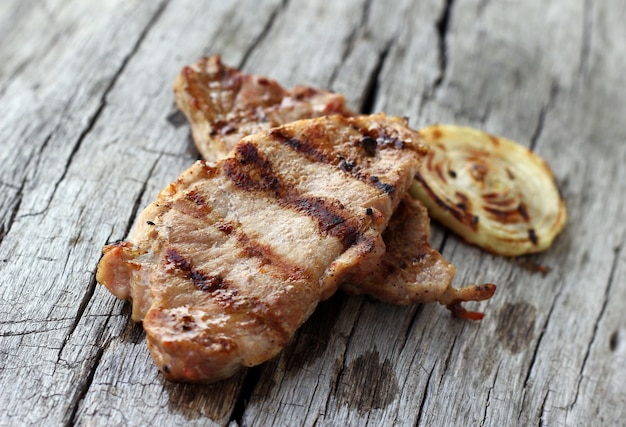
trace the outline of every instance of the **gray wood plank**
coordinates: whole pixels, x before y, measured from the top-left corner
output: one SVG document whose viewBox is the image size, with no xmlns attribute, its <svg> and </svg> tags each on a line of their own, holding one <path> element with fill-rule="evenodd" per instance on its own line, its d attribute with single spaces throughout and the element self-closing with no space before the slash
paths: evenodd
<svg viewBox="0 0 626 427">
<path fill-rule="evenodd" d="M 626 319 L 619 305 L 624 299 L 626 228 L 621 220 L 626 207 L 626 131 L 621 124 L 625 114 L 626 10 L 616 1 L 509 2 L 430 0 L 417 2 L 369 0 L 323 3 L 306 0 L 213 2 L 175 0 L 158 3 L 85 1 L 7 2 L 0 11 L 0 251 L 0 425 L 115 425 L 319 425 L 618 425 L 626 416 L 623 364 L 626 353 Z M 463 243 L 434 224 L 433 242 L 457 267 L 456 285 L 492 281 L 500 285 L 493 300 L 472 306 L 488 313 L 481 323 L 457 321 L 440 305 L 401 307 L 338 294 L 322 304 L 284 352 L 272 361 L 213 386 L 176 385 L 163 380 L 149 357 L 141 327 L 129 319 L 129 307 L 95 284 L 94 273 L 103 243 L 125 238 L 138 211 L 197 157 L 186 126 L 177 120 L 170 86 L 180 67 L 212 53 L 221 53 L 226 63 L 278 79 L 286 85 L 311 84 L 345 92 L 352 108 L 408 116 L 415 128 L 438 121 L 466 124 L 514 139 L 536 150 L 550 162 L 568 204 L 571 221 L 548 253 L 515 259 L 495 258 Z M 525 267 L 528 263 L 550 267 L 546 274 Z"/>
<path fill-rule="evenodd" d="M 125 61 L 158 9 L 158 5 L 128 2 L 96 4 L 62 2 L 62 4 L 38 4 L 18 18 L 25 22 L 31 18 L 50 31 L 20 32 L 24 29 L 21 22 L 14 27 L 25 40 L 32 34 L 33 38 L 22 45 L 29 50 L 32 45 L 46 44 L 46 52 L 40 52 L 7 82 L 2 94 L 0 131 L 2 171 L 0 177 L 3 232 L 0 248 L 2 283 L 0 290 L 0 390 L 0 424 L 11 425 L 51 423 L 60 424 L 69 420 L 90 368 L 97 356 L 98 341 L 117 333 L 112 299 L 94 301 L 98 309 L 94 314 L 84 312 L 94 290 L 93 266 L 99 255 L 92 250 L 111 234 L 112 226 L 101 226 L 108 220 L 100 202 L 92 197 L 91 187 L 98 185 L 88 169 L 70 171 L 68 167 L 83 141 L 84 136 L 103 107 L 108 87 L 113 84 Z M 75 348 L 68 338 L 81 322 L 91 325 L 83 334 L 79 347 Z M 40 23 L 38 15 L 47 15 L 51 22 Z M 50 33 L 60 34 L 55 40 L 49 40 Z"/>
</svg>

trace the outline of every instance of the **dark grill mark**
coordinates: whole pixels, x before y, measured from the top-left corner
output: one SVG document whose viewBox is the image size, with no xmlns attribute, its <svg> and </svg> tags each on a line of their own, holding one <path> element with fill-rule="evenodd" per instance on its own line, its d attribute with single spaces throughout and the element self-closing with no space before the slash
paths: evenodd
<svg viewBox="0 0 626 427">
<path fill-rule="evenodd" d="M 498 220 L 503 223 L 509 224 L 519 222 L 528 222 L 530 218 L 526 208 L 525 204 L 521 203 L 517 208 L 506 209 L 507 205 L 505 204 L 500 204 L 500 206 L 483 206 L 484 210 L 490 214 L 494 218 Z"/>
<path fill-rule="evenodd" d="M 281 143 L 291 148 L 295 151 L 305 156 L 308 160 L 325 164 L 330 164 L 331 160 L 327 154 L 320 150 L 314 145 L 290 135 L 287 133 L 286 129 L 280 128 L 270 130 L 270 136 Z"/>
<path fill-rule="evenodd" d="M 251 238 L 243 232 L 237 233 L 237 240 L 240 246 L 242 255 L 251 258 L 258 258 L 261 267 L 271 265 L 280 275 L 282 280 L 307 280 L 311 277 L 295 264 L 289 262 L 279 255 L 270 247 Z"/>
<path fill-rule="evenodd" d="M 405 148 L 406 145 L 404 140 L 396 137 L 387 135 L 382 136 L 377 138 L 376 141 L 379 148 L 384 149 L 388 148 L 392 148 L 400 150 Z"/>
<path fill-rule="evenodd" d="M 435 171 L 441 182 L 442 181 L 444 183 L 448 182 L 447 181 L 443 173 L 441 163 L 437 163 L 435 166 Z"/>
<path fill-rule="evenodd" d="M 509 168 L 505 168 L 506 173 L 510 180 L 514 180 L 515 178 L 514 174 L 512 172 Z"/>
<path fill-rule="evenodd" d="M 313 144 L 300 140 L 289 133 L 287 129 L 283 128 L 277 128 L 270 131 L 269 135 L 277 141 L 291 148 L 295 151 L 301 154 L 310 161 L 325 164 L 335 165 L 345 172 L 350 173 L 353 177 L 382 191 L 387 194 L 393 194 L 396 188 L 391 184 L 381 182 L 378 177 L 371 176 L 362 169 L 354 159 L 347 159 L 342 155 L 338 155 L 333 158 L 320 147 L 319 141 Z M 356 146 L 362 148 L 368 157 L 374 157 L 376 153 L 376 148 L 387 149 L 395 149 L 400 150 L 405 148 L 405 143 L 398 138 L 386 134 L 381 130 L 376 129 L 372 130 L 360 128 L 357 124 L 352 124 L 352 128 L 364 136 L 356 141 Z M 320 134 L 319 139 L 325 139 L 326 135 Z"/>
<path fill-rule="evenodd" d="M 379 181 L 379 183 L 375 187 L 387 194 L 391 194 L 395 192 L 395 186 L 385 183 Z"/>
<path fill-rule="evenodd" d="M 248 192 L 257 191 L 276 197 L 279 203 L 284 206 L 304 213 L 316 219 L 322 235 L 329 235 L 339 238 L 345 247 L 349 247 L 357 240 L 359 233 L 358 224 L 346 219 L 341 212 L 344 208 L 340 203 L 332 203 L 321 198 L 300 196 L 295 190 L 284 185 L 274 173 L 269 162 L 265 159 L 253 144 L 248 143 L 239 145 L 236 152 L 236 157 L 227 159 L 222 164 L 226 175 L 238 187 Z"/>
<path fill-rule="evenodd" d="M 466 212 L 472 209 L 472 207 L 471 200 L 464 193 L 457 191 L 456 190 L 455 195 L 459 201 L 456 206 L 463 211 Z"/>
<path fill-rule="evenodd" d="M 488 137 L 493 144 L 493 145 L 498 146 L 500 145 L 500 140 L 495 136 L 487 133 Z"/>
<path fill-rule="evenodd" d="M 220 275 L 209 275 L 197 269 L 195 269 L 192 263 L 174 249 L 168 247 L 165 258 L 166 263 L 172 266 L 176 270 L 182 273 L 199 289 L 203 291 L 212 292 L 227 287 L 227 284 Z"/>
<path fill-rule="evenodd" d="M 184 194 L 182 197 L 174 202 L 175 209 L 184 214 L 197 218 L 204 218 L 212 211 L 212 207 L 206 201 L 203 195 L 195 190 L 193 189 Z"/>
<path fill-rule="evenodd" d="M 538 243 L 538 238 L 534 229 L 532 228 L 528 230 L 528 236 L 531 241 L 534 244 L 532 245 L 537 245 Z"/>
<path fill-rule="evenodd" d="M 362 147 L 366 155 L 370 157 L 374 157 L 376 154 L 377 141 L 368 136 L 364 136 L 359 142 L 359 146 Z"/>
<path fill-rule="evenodd" d="M 231 223 L 224 222 L 216 224 L 216 228 L 222 232 L 227 235 L 229 235 L 231 234 L 233 230 L 233 226 Z"/>
<path fill-rule="evenodd" d="M 473 230 L 477 230 L 478 227 L 479 217 L 471 214 L 470 213 L 460 209 L 457 206 L 447 202 L 436 195 L 423 178 L 420 173 L 417 173 L 414 178 L 419 181 L 425 190 L 429 195 L 442 209 L 447 211 L 461 223 L 469 227 Z M 467 203 L 470 200 L 466 200 Z"/>
<path fill-rule="evenodd" d="M 339 164 L 339 168 L 345 172 L 350 172 L 355 168 L 356 164 L 355 162 L 347 160 L 342 157 L 341 156 Z"/>
<path fill-rule="evenodd" d="M 199 206 L 205 206 L 206 204 L 204 197 L 200 194 L 198 193 L 194 190 L 190 190 L 186 195 L 186 199 L 194 203 Z"/>
<path fill-rule="evenodd" d="M 320 198 L 301 198 L 294 200 L 295 207 L 300 211 L 308 215 L 316 218 L 322 232 L 322 235 L 327 234 L 338 238 L 343 242 L 344 246 L 349 247 L 355 243 L 360 233 L 357 225 L 348 220 L 339 213 L 335 212 L 337 208 L 341 209 L 341 207 L 331 205 L 328 201 Z"/>
<path fill-rule="evenodd" d="M 250 143 L 237 145 L 236 157 L 225 159 L 223 163 L 223 167 L 226 174 L 236 186 L 246 191 L 253 191 L 276 192 L 280 191 L 280 187 L 279 180 L 273 172 L 268 161 L 262 157 L 255 146 Z"/>
<path fill-rule="evenodd" d="M 370 183 L 372 183 L 374 187 L 382 191 L 387 194 L 391 194 L 395 191 L 395 187 L 393 185 L 382 182 L 377 176 L 370 176 L 370 180 L 369 178 Z"/>
<path fill-rule="evenodd" d="M 504 207 L 511 206 L 514 201 L 505 193 L 492 192 L 492 193 L 481 194 L 484 202 L 492 206 Z"/>
<path fill-rule="evenodd" d="M 523 203 L 520 203 L 517 210 L 524 220 L 528 222 L 530 218 L 528 213 L 526 205 L 522 202 Z"/>
</svg>

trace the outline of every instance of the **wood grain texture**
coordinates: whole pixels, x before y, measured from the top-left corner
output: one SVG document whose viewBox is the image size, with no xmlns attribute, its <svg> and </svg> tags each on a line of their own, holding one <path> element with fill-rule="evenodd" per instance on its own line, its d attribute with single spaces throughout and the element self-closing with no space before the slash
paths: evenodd
<svg viewBox="0 0 626 427">
<path fill-rule="evenodd" d="M 626 226 L 626 143 L 626 92 L 626 10 L 618 0 L 534 1 L 438 0 L 354 0 L 335 2 L 296 0 L 197 2 L 191 0 L 135 1 L 60 1 L 26 2 L 11 0 L 0 8 L 0 281 L 0 425 L 491 425 L 620 425 L 626 417 L 626 317 L 621 305 L 626 298 Z M 172 384 L 162 378 L 150 359 L 141 327 L 131 322 L 129 308 L 95 283 L 94 272 L 103 244 L 125 238 L 138 212 L 198 157 L 185 122 L 175 108 L 171 87 L 177 71 L 202 56 L 221 52 L 225 63 L 275 78 L 287 86 L 307 83 L 343 92 L 353 110 L 405 115 L 416 128 L 437 122 L 469 125 L 513 139 L 535 150 L 550 162 L 571 214 L 567 227 L 549 251 L 515 260 L 492 256 L 462 242 L 434 223 L 432 244 L 457 266 L 456 286 L 489 281 L 500 285 L 492 301 L 468 305 L 488 313 L 481 323 L 455 320 L 438 304 L 399 307 L 339 293 L 321 305 L 278 358 L 212 386 Z M 548 266 L 546 273 L 532 266 Z"/>
</svg>

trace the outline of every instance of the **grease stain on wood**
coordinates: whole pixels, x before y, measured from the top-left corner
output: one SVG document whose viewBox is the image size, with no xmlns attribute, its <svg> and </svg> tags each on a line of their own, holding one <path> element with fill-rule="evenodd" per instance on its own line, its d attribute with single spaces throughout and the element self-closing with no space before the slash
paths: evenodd
<svg viewBox="0 0 626 427">
<path fill-rule="evenodd" d="M 378 351 L 368 351 L 357 358 L 346 367 L 341 374 L 334 394 L 338 404 L 355 410 L 362 415 L 374 409 L 384 409 L 394 401 L 399 392 L 398 381 L 393 368 L 393 364 L 387 359 L 381 361 Z"/>
<path fill-rule="evenodd" d="M 535 326 L 537 308 L 525 302 L 520 302 L 515 304 L 507 303 L 502 305 L 497 314 L 497 330 L 498 340 L 506 349 L 515 354 L 524 351 L 529 345 L 532 339 Z"/>
<path fill-rule="evenodd" d="M 176 110 L 172 112 L 166 117 L 167 122 L 174 127 L 177 128 L 187 124 L 187 120 L 183 113 L 179 110 Z"/>
<path fill-rule="evenodd" d="M 287 374 L 297 374 L 302 368 L 312 363 L 319 358 L 324 356 L 328 343 L 332 336 L 332 332 L 342 308 L 344 296 L 340 294 L 336 294 L 328 300 L 320 303 L 311 316 L 303 326 L 298 333 L 298 337 L 294 341 L 295 347 L 287 363 Z"/>
<path fill-rule="evenodd" d="M 616 330 L 610 335 L 609 342 L 609 348 L 611 352 L 614 352 L 623 351 L 626 346 L 623 339 L 622 334 L 620 330 Z"/>
</svg>

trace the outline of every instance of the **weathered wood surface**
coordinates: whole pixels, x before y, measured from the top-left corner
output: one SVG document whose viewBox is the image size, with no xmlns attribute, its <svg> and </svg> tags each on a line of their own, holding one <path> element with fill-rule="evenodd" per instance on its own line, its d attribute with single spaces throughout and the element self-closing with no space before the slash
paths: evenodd
<svg viewBox="0 0 626 427">
<path fill-rule="evenodd" d="M 184 0 L 154 2 L 58 0 L 35 2 L 10 0 L 0 10 L 0 425 L 486 425 L 620 425 L 626 417 L 626 316 L 621 306 L 626 299 L 625 207 L 626 195 L 626 92 L 626 9 L 619 0 L 503 1 L 469 0 L 358 0 L 327 2 L 295 0 L 201 2 Z M 480 323 L 457 321 L 438 305 L 399 307 L 339 294 L 321 305 L 290 345 L 277 359 L 214 386 L 190 386 L 165 382 L 151 362 L 140 326 L 130 322 L 129 307 L 95 284 L 94 271 L 102 245 L 125 237 L 138 211 L 197 157 L 187 126 L 175 110 L 170 86 L 178 70 L 201 56 L 221 52 L 224 62 L 273 77 L 287 85 L 310 84 L 344 92 L 353 108 L 408 116 L 415 127 L 437 122 L 466 124 L 514 139 L 533 148 L 550 162 L 569 206 L 570 224 L 547 253 L 513 260 L 488 255 L 433 226 L 433 245 L 458 267 L 456 283 L 494 282 L 500 285 L 492 301 L 478 305 L 488 316 Z M 546 275 L 524 268 L 527 262 L 551 267 Z"/>
</svg>

